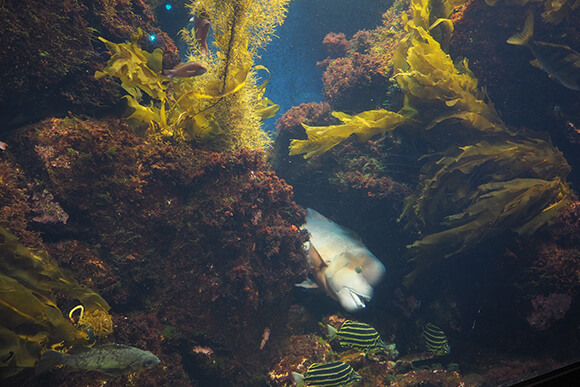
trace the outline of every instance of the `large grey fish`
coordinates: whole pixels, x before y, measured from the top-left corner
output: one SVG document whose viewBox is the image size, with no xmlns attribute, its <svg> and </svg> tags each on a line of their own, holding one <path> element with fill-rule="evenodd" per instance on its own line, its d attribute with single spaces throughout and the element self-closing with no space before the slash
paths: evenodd
<svg viewBox="0 0 580 387">
<path fill-rule="evenodd" d="M 306 222 L 303 228 L 310 232 L 310 240 L 307 245 L 309 261 L 314 279 L 317 286 L 325 290 L 328 295 L 337 300 L 346 311 L 353 312 L 365 308 L 367 302 L 371 300 L 374 292 L 373 288 L 382 280 L 386 271 L 383 265 L 352 232 L 328 219 L 313 209 L 307 209 Z M 312 287 L 312 284 L 307 281 L 297 285 L 303 287 Z"/>
<path fill-rule="evenodd" d="M 104 345 L 91 347 L 79 347 L 71 349 L 68 353 L 63 353 L 50 350 L 45 351 L 35 368 L 36 375 L 47 371 L 51 368 L 60 365 L 65 365 L 71 372 L 80 371 L 93 371 L 100 372 L 111 377 L 115 377 L 130 373 L 137 372 L 153 366 L 159 364 L 160 360 L 152 353 L 141 349 L 129 346 L 116 344 L 108 344 Z"/>
<path fill-rule="evenodd" d="M 526 19 L 523 30 L 508 39 L 506 43 L 527 46 L 536 58 L 536 61 L 532 61 L 532 64 L 540 68 L 549 74 L 552 79 L 564 86 L 573 90 L 580 90 L 580 53 L 567 46 L 533 40 L 534 20 L 531 12 Z"/>
</svg>

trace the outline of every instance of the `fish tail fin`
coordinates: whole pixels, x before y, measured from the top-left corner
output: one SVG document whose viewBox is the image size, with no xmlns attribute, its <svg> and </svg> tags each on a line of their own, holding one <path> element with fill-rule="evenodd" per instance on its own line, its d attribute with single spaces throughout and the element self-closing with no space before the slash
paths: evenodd
<svg viewBox="0 0 580 387">
<path fill-rule="evenodd" d="M 297 383 L 297 387 L 305 386 L 304 385 L 304 377 L 303 375 L 296 372 L 292 372 L 292 376 L 295 382 Z"/>
<path fill-rule="evenodd" d="M 41 357 L 37 364 L 35 368 L 35 374 L 38 375 L 48 371 L 50 369 L 62 363 L 65 355 L 59 352 L 51 350 L 47 350 Z"/>
<path fill-rule="evenodd" d="M 336 338 L 338 330 L 332 326 L 328 324 L 327 325 L 327 329 L 329 337 L 329 341 L 331 341 L 335 338 Z"/>
<path fill-rule="evenodd" d="M 534 21 L 533 13 L 529 13 L 527 17 L 522 31 L 514 35 L 507 40 L 507 44 L 522 45 L 527 45 L 531 41 L 533 37 Z"/>
</svg>

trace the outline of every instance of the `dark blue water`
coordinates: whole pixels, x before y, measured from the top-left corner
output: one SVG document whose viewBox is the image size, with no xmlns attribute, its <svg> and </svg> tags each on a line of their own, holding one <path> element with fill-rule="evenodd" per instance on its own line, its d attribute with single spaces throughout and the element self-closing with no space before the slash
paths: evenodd
<svg viewBox="0 0 580 387">
<path fill-rule="evenodd" d="M 361 0 L 357 1 L 349 0 L 338 1 L 334 0 L 296 0 L 289 3 L 287 19 L 278 30 L 277 37 L 268 45 L 257 63 L 265 66 L 272 72 L 265 96 L 281 106 L 276 117 L 265 122 L 266 130 L 273 130 L 277 118 L 293 106 L 306 102 L 320 102 L 322 98 L 322 70 L 316 66 L 316 62 L 324 60 L 327 54 L 322 44 L 323 37 L 330 32 L 344 33 L 349 40 L 354 33 L 362 29 L 374 29 L 381 21 L 381 15 L 392 2 L 388 0 Z"/>
</svg>

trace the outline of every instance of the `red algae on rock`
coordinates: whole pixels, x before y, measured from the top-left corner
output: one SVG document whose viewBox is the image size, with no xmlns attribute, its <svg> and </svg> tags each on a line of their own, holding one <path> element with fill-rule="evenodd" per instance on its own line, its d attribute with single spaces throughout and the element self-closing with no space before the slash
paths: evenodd
<svg viewBox="0 0 580 387">
<path fill-rule="evenodd" d="M 10 141 L 12 154 L 20 160 L 22 172 L 28 180 L 38 179 L 69 216 L 67 223 L 42 223 L 44 235 L 53 235 L 47 247 L 67 267 L 75 271 L 82 282 L 102 292 L 112 304 L 117 327 L 107 340 L 152 349 L 163 361 L 163 368 L 138 375 L 139 385 L 154 385 L 162 373 L 170 373 L 178 385 L 191 385 L 212 379 L 215 383 L 243 383 L 239 380 L 246 371 L 265 378 L 267 364 L 262 360 L 271 358 L 283 333 L 277 326 L 284 326 L 288 317 L 291 294 L 294 284 L 303 280 L 307 270 L 302 245 L 306 237 L 298 230 L 306 213 L 293 202 L 293 189 L 268 169 L 262 152 L 217 153 L 191 148 L 189 144 L 149 142 L 133 133 L 128 126 L 117 120 L 65 119 L 51 118 L 18 131 Z M 214 351 L 210 362 L 197 364 L 200 359 L 192 349 L 197 346 L 208 347 Z M 258 352 L 265 327 L 271 330 L 268 345 Z M 86 377 L 75 377 L 74 383 L 85 383 Z M 131 335 L 125 335 L 127 329 L 134 329 Z M 141 325 L 142 318 L 152 325 Z"/>
<path fill-rule="evenodd" d="M 5 152 L 0 152 L 0 226 L 7 229 L 18 238 L 20 242 L 29 247 L 42 248 L 43 246 L 39 233 L 32 230 L 28 223 L 29 219 L 27 215 L 32 211 L 31 205 L 29 201 L 30 196 L 23 172 L 13 161 L 9 160 Z"/>
<path fill-rule="evenodd" d="M 0 9 L 0 16 L 3 22 L 0 28 L 2 43 L 0 47 L 0 80 L 3 86 L 0 92 L 0 121 L 4 129 L 24 124 L 56 114 L 65 114 L 69 111 L 94 114 L 102 113 L 118 103 L 120 96 L 115 83 L 110 81 L 98 81 L 90 76 L 104 61 L 102 54 L 103 47 L 95 43 L 96 31 L 109 39 L 118 40 L 126 39 L 139 27 L 157 36 L 155 45 L 164 49 L 164 63 L 171 67 L 179 62 L 176 46 L 167 35 L 158 28 L 148 4 L 140 0 L 129 0 L 95 1 L 60 0 L 48 2 L 32 0 L 28 1 L 6 1 Z"/>
<path fill-rule="evenodd" d="M 336 59 L 330 62 L 326 68 L 323 76 L 324 94 L 325 98 L 335 110 L 344 111 L 358 111 L 371 109 L 380 106 L 383 101 L 388 82 L 383 71 L 385 64 L 380 57 L 367 54 L 362 54 L 355 52 L 352 57 L 345 57 Z"/>
<path fill-rule="evenodd" d="M 288 338 L 282 346 L 281 351 L 284 356 L 274 367 L 268 374 L 270 385 L 279 387 L 286 386 L 291 386 L 295 384 L 292 377 L 291 372 L 304 373 L 310 364 L 314 362 L 322 363 L 332 360 L 332 350 L 329 344 L 325 342 L 321 337 L 311 334 L 305 335 L 294 335 Z"/>
</svg>

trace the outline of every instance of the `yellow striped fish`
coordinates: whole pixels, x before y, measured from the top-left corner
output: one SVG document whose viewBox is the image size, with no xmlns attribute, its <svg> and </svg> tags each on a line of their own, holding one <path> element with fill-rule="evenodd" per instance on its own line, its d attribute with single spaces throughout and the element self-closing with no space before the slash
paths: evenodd
<svg viewBox="0 0 580 387">
<path fill-rule="evenodd" d="M 327 325 L 327 328 L 330 342 L 337 337 L 341 346 L 341 347 L 352 348 L 366 352 L 375 349 L 386 351 L 387 348 L 376 329 L 367 324 L 350 320 L 346 320 L 338 330 L 330 325 Z"/>
<path fill-rule="evenodd" d="M 336 362 L 322 363 L 314 363 L 310 365 L 304 375 L 292 371 L 292 375 L 298 387 L 304 386 L 305 382 L 309 387 L 321 387 L 342 386 L 346 386 L 359 381 L 363 378 L 349 365 L 343 362 L 335 361 Z"/>
<path fill-rule="evenodd" d="M 445 334 L 440 328 L 433 324 L 427 323 L 423 330 L 423 337 L 425 340 L 427 350 L 437 356 L 449 355 L 450 351 L 450 347 Z"/>
<path fill-rule="evenodd" d="M 539 41 L 534 41 L 533 36 L 534 22 L 532 13 L 530 13 L 526 19 L 522 32 L 516 34 L 508 39 L 506 43 L 527 46 L 536 58 L 532 63 L 549 74 L 551 78 L 567 88 L 574 90 L 580 90 L 580 53 L 567 46 Z"/>
</svg>

